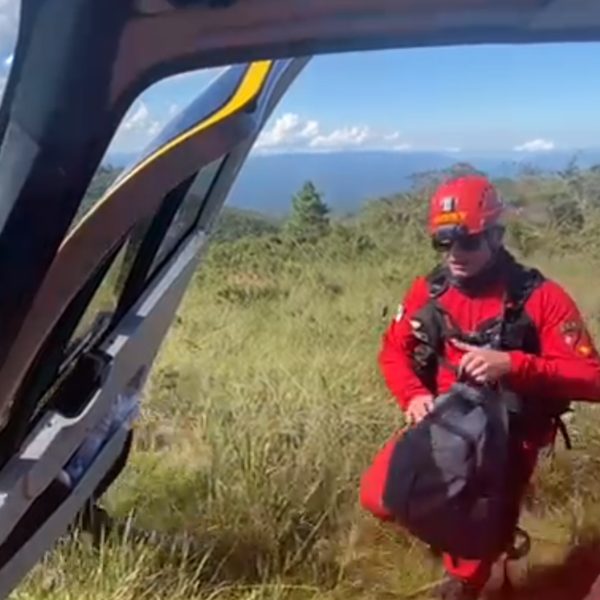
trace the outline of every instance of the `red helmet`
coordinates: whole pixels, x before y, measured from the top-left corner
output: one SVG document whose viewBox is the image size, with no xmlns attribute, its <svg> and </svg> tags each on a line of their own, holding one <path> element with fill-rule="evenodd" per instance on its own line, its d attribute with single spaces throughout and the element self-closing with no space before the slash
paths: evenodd
<svg viewBox="0 0 600 600">
<path fill-rule="evenodd" d="M 504 205 L 496 190 L 487 178 L 477 175 L 467 175 L 451 180 L 440 185 L 432 197 L 430 206 L 429 227 L 431 236 L 464 234 L 469 235 L 480 233 L 500 224 L 504 211 Z"/>
</svg>

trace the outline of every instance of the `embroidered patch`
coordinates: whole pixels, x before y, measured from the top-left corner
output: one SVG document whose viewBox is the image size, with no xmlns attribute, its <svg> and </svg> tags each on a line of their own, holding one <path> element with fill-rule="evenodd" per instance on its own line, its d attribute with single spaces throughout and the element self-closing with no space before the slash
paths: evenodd
<svg viewBox="0 0 600 600">
<path fill-rule="evenodd" d="M 594 348 L 593 343 L 585 325 L 580 320 L 570 320 L 565 322 L 560 326 L 561 333 L 566 344 L 571 348 L 579 355 L 583 357 L 590 357 L 594 352 Z"/>
<path fill-rule="evenodd" d="M 582 327 L 576 320 L 570 320 L 563 323 L 560 327 L 561 333 L 565 341 L 569 346 L 573 348 L 576 344 L 581 334 Z"/>
<path fill-rule="evenodd" d="M 576 331 L 580 331 L 583 327 L 582 323 L 577 320 L 568 320 L 561 324 L 561 330 L 563 333 L 567 333 Z"/>
</svg>

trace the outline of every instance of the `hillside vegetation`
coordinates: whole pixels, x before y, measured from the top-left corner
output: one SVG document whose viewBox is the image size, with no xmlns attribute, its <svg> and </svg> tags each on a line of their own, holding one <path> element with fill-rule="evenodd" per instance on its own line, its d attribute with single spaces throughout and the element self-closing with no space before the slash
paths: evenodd
<svg viewBox="0 0 600 600">
<path fill-rule="evenodd" d="M 13 594 L 15 599 L 253 599 L 327 600 L 404 598 L 441 576 L 438 562 L 417 542 L 376 521 L 358 507 L 358 489 L 361 474 L 383 442 L 402 424 L 402 415 L 382 381 L 376 362 L 381 337 L 412 278 L 430 268 L 435 260 L 424 232 L 427 194 L 444 173 L 424 173 L 415 178 L 415 186 L 409 194 L 373 200 L 351 219 L 330 219 L 315 189 L 308 185 L 294 200 L 295 209 L 288 224 L 264 223 L 219 233 L 194 279 L 152 374 L 130 464 L 104 501 L 111 512 L 157 535 L 151 540 L 138 539 L 131 529 L 95 549 L 84 535 L 65 539 Z M 567 453 L 559 440 L 554 457 L 543 459 L 522 521 L 533 537 L 532 571 L 522 597 L 576 599 L 600 570 L 597 536 L 600 532 L 599 415 L 597 407 L 579 405 L 569 422 L 575 448 Z M 558 280 L 576 297 L 596 339 L 600 339 L 600 288 L 594 284 L 600 269 L 600 170 L 581 171 L 572 166 L 564 172 L 546 175 L 526 170 L 518 179 L 497 182 L 515 210 L 508 230 L 511 250 Z"/>
</svg>

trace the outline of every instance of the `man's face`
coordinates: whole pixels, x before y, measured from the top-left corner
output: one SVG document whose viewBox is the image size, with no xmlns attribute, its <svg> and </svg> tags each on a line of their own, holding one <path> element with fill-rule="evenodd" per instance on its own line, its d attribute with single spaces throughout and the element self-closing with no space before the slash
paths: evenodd
<svg viewBox="0 0 600 600">
<path fill-rule="evenodd" d="M 483 235 L 459 237 L 454 241 L 436 245 L 441 252 L 445 262 L 453 276 L 459 279 L 469 278 L 475 276 L 485 268 L 492 257 L 493 252 L 488 239 Z"/>
</svg>

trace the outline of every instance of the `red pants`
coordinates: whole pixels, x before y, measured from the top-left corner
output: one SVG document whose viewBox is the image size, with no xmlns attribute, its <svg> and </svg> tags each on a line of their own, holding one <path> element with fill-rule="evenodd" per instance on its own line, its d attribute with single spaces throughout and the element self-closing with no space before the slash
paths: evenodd
<svg viewBox="0 0 600 600">
<path fill-rule="evenodd" d="M 393 436 L 385 445 L 376 456 L 371 466 L 363 475 L 360 488 L 360 501 L 362 506 L 380 520 L 385 521 L 394 521 L 393 517 L 383 504 L 382 499 L 386 482 L 389 463 L 397 436 Z M 513 527 L 517 525 L 522 497 L 536 465 L 539 447 L 524 440 L 517 442 L 512 450 L 511 461 L 514 465 L 513 471 L 514 475 L 511 490 L 514 501 L 512 511 L 507 521 L 512 522 Z M 443 558 L 444 568 L 452 576 L 465 581 L 476 587 L 483 587 L 489 577 L 495 560 L 468 560 L 444 554 Z"/>
</svg>

